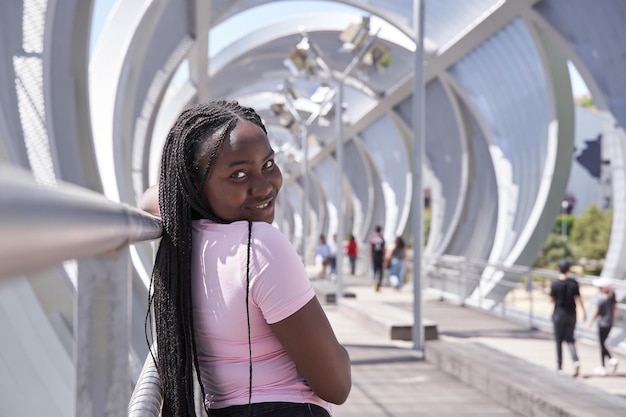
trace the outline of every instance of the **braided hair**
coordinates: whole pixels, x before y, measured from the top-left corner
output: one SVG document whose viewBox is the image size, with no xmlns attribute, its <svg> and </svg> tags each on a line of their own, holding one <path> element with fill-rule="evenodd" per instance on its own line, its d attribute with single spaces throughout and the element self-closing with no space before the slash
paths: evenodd
<svg viewBox="0 0 626 417">
<path fill-rule="evenodd" d="M 168 134 L 163 150 L 159 183 L 159 205 L 163 226 L 163 231 L 152 274 L 154 286 L 153 304 L 157 343 L 157 356 L 156 361 L 164 394 L 162 416 L 167 417 L 195 417 L 194 388 L 193 375 L 194 367 L 199 381 L 200 375 L 196 352 L 194 327 L 192 314 L 191 281 L 191 252 L 192 220 L 203 218 L 224 224 L 229 222 L 216 216 L 204 201 L 202 190 L 221 145 L 230 135 L 240 119 L 259 125 L 266 134 L 266 129 L 259 115 L 251 108 L 239 105 L 236 101 L 218 100 L 192 106 L 183 111 Z"/>
</svg>

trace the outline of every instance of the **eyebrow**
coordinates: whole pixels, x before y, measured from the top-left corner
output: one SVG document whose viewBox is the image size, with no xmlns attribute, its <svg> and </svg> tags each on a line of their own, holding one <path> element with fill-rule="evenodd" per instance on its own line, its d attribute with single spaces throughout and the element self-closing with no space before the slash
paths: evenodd
<svg viewBox="0 0 626 417">
<path fill-rule="evenodd" d="M 237 160 L 239 161 L 234 161 L 230 163 L 226 166 L 226 169 L 232 168 L 236 166 L 243 165 L 249 165 L 253 163 L 253 161 L 249 160 Z M 264 161 L 272 157 L 275 153 L 275 152 L 272 148 L 269 153 L 264 157 Z"/>
</svg>

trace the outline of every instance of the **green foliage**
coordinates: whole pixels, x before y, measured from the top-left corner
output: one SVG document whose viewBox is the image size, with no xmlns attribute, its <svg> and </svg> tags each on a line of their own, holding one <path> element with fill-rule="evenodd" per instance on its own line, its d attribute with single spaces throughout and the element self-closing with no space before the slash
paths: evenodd
<svg viewBox="0 0 626 417">
<path fill-rule="evenodd" d="M 575 216 L 566 214 L 558 214 L 555 224 L 551 232 L 562 235 L 564 231 L 566 236 L 569 236 L 575 221 Z"/>
<path fill-rule="evenodd" d="M 424 236 L 423 241 L 424 247 L 427 244 L 430 231 L 431 221 L 431 210 L 430 208 L 426 208 L 423 212 L 423 222 Z"/>
<path fill-rule="evenodd" d="M 590 96 L 585 96 L 581 99 L 580 104 L 580 106 L 586 108 L 593 108 L 594 106 L 593 98 Z"/>
<path fill-rule="evenodd" d="M 559 258 L 571 258 L 578 259 L 583 258 L 599 260 L 603 260 L 606 255 L 609 243 L 612 219 L 612 213 L 608 211 L 603 211 L 593 204 L 578 216 L 560 214 L 557 218 L 554 226 L 535 262 L 533 267 L 551 269 L 555 269 Z M 566 231 L 565 240 L 562 235 L 562 221 L 565 221 Z M 586 270 L 585 273 L 594 274 L 595 270 Z"/>
<path fill-rule="evenodd" d="M 431 208 L 425 208 L 423 212 L 422 224 L 423 230 L 423 247 L 425 247 L 427 243 L 428 237 L 430 232 L 431 220 Z M 411 236 L 407 242 L 407 248 L 413 248 L 414 242 L 411 233 Z"/>
<path fill-rule="evenodd" d="M 393 60 L 393 57 L 391 53 L 387 53 L 382 57 L 378 63 L 379 66 L 386 69 L 387 68 L 388 68 Z"/>
<path fill-rule="evenodd" d="M 552 232 L 548 237 L 544 246 L 533 266 L 537 268 L 555 269 L 559 260 L 563 258 L 568 258 L 572 257 L 572 251 L 567 239 L 563 239 L 560 233 L 556 233 Z"/>
<path fill-rule="evenodd" d="M 571 244 L 577 257 L 583 257 L 591 259 L 604 259 L 608 248 L 612 219 L 612 215 L 611 211 L 602 211 L 596 205 L 592 204 L 582 213 L 578 217 L 573 225 L 569 238 Z"/>
</svg>

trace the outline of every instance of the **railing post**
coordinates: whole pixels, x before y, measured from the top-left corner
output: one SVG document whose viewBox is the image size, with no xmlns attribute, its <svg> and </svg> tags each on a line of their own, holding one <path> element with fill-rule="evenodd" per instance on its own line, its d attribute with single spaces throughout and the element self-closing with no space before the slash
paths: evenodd
<svg viewBox="0 0 626 417">
<path fill-rule="evenodd" d="M 442 301 L 445 299 L 445 295 L 446 283 L 447 279 L 441 271 L 441 267 L 439 262 L 438 260 L 436 264 L 437 276 L 438 274 L 440 281 L 441 279 L 440 290 L 441 292 L 440 297 L 440 301 Z"/>
<path fill-rule="evenodd" d="M 531 329 L 534 329 L 533 305 L 533 289 L 534 287 L 533 282 L 533 278 L 532 273 L 528 273 L 528 282 L 527 286 L 529 301 L 529 324 Z"/>
<path fill-rule="evenodd" d="M 76 379 L 75 417 L 126 417 L 130 396 L 129 358 L 131 277 L 129 250 L 126 245 L 123 249 L 112 251 L 99 256 L 79 261 L 78 266 L 77 294 L 74 315 L 76 337 L 74 350 Z"/>
<path fill-rule="evenodd" d="M 460 296 L 461 306 L 465 306 L 465 301 L 467 297 L 467 276 L 465 272 L 461 271 L 461 292 Z"/>
<path fill-rule="evenodd" d="M 474 284 L 477 289 L 478 289 L 478 307 L 482 309 L 483 305 L 483 289 L 481 284 L 480 277 L 477 277 L 479 278 L 474 280 L 475 284 Z"/>
</svg>

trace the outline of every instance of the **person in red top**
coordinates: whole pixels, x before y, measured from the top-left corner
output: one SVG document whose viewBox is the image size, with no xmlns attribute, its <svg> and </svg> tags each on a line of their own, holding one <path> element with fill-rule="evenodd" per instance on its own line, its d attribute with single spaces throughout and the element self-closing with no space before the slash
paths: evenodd
<svg viewBox="0 0 626 417">
<path fill-rule="evenodd" d="M 350 264 L 351 275 L 355 275 L 356 261 L 358 253 L 358 249 L 356 241 L 354 235 L 350 234 L 348 242 L 345 245 L 346 254 L 348 257 Z"/>
</svg>

